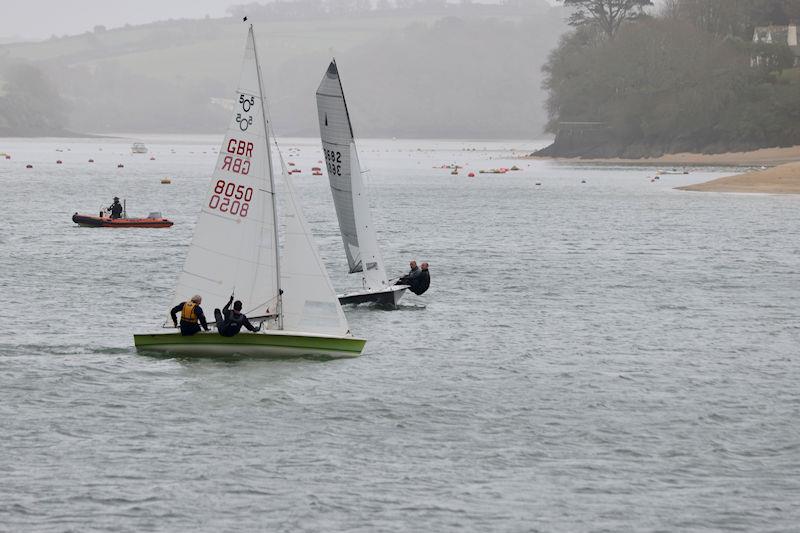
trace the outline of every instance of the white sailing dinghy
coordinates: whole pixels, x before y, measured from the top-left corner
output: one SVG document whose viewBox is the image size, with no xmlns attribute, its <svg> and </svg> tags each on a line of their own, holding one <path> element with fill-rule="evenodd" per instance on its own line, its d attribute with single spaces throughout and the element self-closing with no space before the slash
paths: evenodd
<svg viewBox="0 0 800 533">
<path fill-rule="evenodd" d="M 367 192 L 363 182 L 353 132 L 336 62 L 332 60 L 316 92 L 321 139 L 333 198 L 350 273 L 362 273 L 362 289 L 337 296 L 341 304 L 354 304 L 372 302 L 395 308 L 408 286 L 404 285 L 390 285 L 378 245 L 376 233 L 371 217 Z"/>
<path fill-rule="evenodd" d="M 205 309 L 222 308 L 232 293 L 243 302 L 248 314 L 259 315 L 266 327 L 259 333 L 240 333 L 232 337 L 223 337 L 214 331 L 187 336 L 176 333 L 135 334 L 133 339 L 137 349 L 195 356 L 269 356 L 320 355 L 334 357 L 354 357 L 361 354 L 366 341 L 350 334 L 346 319 L 313 241 L 284 164 L 282 168 L 286 187 L 284 244 L 281 251 L 270 140 L 270 128 L 252 25 L 249 30 L 233 115 L 199 216 L 183 270 L 178 279 L 173 304 L 187 300 L 195 294 L 202 295 Z"/>
</svg>

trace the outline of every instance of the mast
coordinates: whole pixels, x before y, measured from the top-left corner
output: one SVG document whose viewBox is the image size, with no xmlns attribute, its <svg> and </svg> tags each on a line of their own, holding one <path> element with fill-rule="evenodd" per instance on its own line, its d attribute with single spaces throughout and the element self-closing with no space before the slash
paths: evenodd
<svg viewBox="0 0 800 533">
<path fill-rule="evenodd" d="M 266 114 L 266 105 L 264 94 L 262 76 L 255 38 L 252 23 L 249 28 L 249 33 L 253 43 L 253 48 L 256 65 L 257 75 L 261 105 L 261 110 L 264 126 L 264 131 L 270 182 L 270 189 L 272 205 L 275 261 L 277 282 L 277 300 L 278 328 L 283 331 L 283 312 L 281 283 L 278 227 L 277 206 L 274 175 L 271 154 L 271 150 L 269 132 L 269 125 Z"/>
</svg>

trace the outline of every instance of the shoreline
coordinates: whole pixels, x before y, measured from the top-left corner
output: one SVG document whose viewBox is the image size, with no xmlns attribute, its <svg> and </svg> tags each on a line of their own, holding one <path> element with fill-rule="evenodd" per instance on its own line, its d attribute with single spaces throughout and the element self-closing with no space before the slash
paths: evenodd
<svg viewBox="0 0 800 533">
<path fill-rule="evenodd" d="M 743 152 L 732 152 L 717 154 L 685 153 L 669 154 L 655 158 L 627 159 L 619 158 L 568 158 L 528 155 L 522 159 L 547 160 L 564 163 L 644 166 L 670 166 L 674 167 L 697 166 L 727 166 L 732 167 L 775 166 L 795 162 L 800 162 L 800 146 L 777 148 L 767 148 Z"/>
<path fill-rule="evenodd" d="M 787 194 L 800 194 L 800 162 L 793 162 L 758 171 L 753 171 L 731 176 L 716 179 L 703 183 L 679 187 L 675 189 L 686 191 L 711 192 L 744 193 Z"/>
</svg>

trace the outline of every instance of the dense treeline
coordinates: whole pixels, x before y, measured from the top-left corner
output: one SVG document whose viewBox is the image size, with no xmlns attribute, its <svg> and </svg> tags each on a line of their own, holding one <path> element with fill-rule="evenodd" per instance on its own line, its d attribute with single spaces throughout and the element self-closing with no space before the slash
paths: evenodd
<svg viewBox="0 0 800 533">
<path fill-rule="evenodd" d="M 759 25 L 786 23 L 800 14 L 800 0 L 670 0 L 657 16 L 639 17 L 621 26 L 612 40 L 592 23 L 583 23 L 564 37 L 545 65 L 545 87 L 548 91 L 549 131 L 556 133 L 565 122 L 602 122 L 605 128 L 602 135 L 594 135 L 584 144 L 573 142 L 559 145 L 559 138 L 545 155 L 644 157 L 684 151 L 721 152 L 800 144 L 800 70 L 792 67 L 796 58 L 786 44 L 752 43 L 754 27 Z M 753 65 L 753 57 L 761 57 L 760 65 Z"/>
<path fill-rule="evenodd" d="M 2 69 L 0 75 L 5 81 L 0 91 L 0 136 L 14 135 L 25 136 L 35 136 L 45 134 L 66 134 L 63 129 L 66 122 L 66 117 L 64 103 L 54 86 L 41 70 L 33 66 L 24 64 L 11 64 Z"/>
</svg>

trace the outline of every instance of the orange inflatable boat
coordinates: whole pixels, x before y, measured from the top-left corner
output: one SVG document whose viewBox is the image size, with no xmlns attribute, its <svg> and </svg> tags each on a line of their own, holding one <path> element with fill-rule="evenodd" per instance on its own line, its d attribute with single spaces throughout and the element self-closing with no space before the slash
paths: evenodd
<svg viewBox="0 0 800 533">
<path fill-rule="evenodd" d="M 153 213 L 147 218 L 121 218 L 113 219 L 109 217 L 105 217 L 86 215 L 75 213 L 72 217 L 72 221 L 80 226 L 87 227 L 111 227 L 118 228 L 125 227 L 129 228 L 133 227 L 148 228 L 168 228 L 174 224 L 171 220 L 161 217 L 160 214 Z"/>
</svg>

